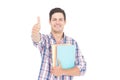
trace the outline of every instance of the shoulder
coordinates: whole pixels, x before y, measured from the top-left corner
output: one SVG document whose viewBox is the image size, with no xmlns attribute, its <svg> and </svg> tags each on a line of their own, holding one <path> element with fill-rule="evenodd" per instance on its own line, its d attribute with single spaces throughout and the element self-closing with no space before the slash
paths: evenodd
<svg viewBox="0 0 120 80">
<path fill-rule="evenodd" d="M 75 45 L 76 43 L 77 45 L 77 41 L 73 38 L 69 36 L 65 36 L 66 41 L 71 41 L 69 42 Z"/>
<path fill-rule="evenodd" d="M 40 34 L 42 36 L 40 37 L 46 39 L 49 38 L 50 35 L 48 34 Z"/>
</svg>

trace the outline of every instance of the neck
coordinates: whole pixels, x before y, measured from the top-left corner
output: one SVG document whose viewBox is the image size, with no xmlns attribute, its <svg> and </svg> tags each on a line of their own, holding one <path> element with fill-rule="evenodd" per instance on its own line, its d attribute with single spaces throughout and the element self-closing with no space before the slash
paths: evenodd
<svg viewBox="0 0 120 80">
<path fill-rule="evenodd" d="M 59 44 L 61 43 L 61 39 L 63 38 L 63 32 L 61 33 L 56 33 L 52 32 L 52 34 L 55 39 L 58 45 Z"/>
</svg>

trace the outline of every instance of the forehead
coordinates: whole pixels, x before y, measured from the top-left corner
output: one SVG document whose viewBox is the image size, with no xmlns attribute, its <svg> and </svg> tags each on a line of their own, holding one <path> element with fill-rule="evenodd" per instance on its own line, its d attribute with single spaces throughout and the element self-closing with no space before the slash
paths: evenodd
<svg viewBox="0 0 120 80">
<path fill-rule="evenodd" d="M 57 12 L 59 13 L 54 13 L 52 16 L 52 18 L 64 18 L 64 17 L 63 13 Z"/>
</svg>

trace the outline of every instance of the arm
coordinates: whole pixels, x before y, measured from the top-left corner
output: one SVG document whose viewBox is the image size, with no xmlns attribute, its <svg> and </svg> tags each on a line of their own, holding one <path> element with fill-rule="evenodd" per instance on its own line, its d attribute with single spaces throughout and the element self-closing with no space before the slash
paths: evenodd
<svg viewBox="0 0 120 80">
<path fill-rule="evenodd" d="M 64 69 L 63 68 L 62 73 L 63 75 L 74 76 L 79 76 L 80 75 L 80 71 L 78 67 L 74 67 L 74 68 L 64 70 L 66 69 Z"/>
<path fill-rule="evenodd" d="M 63 69 L 59 66 L 60 67 L 53 67 L 51 71 L 52 74 L 56 76 L 66 75 L 71 76 L 79 76 L 80 75 L 80 71 L 78 67 L 76 67 L 69 69 Z"/>
<path fill-rule="evenodd" d="M 80 75 L 84 75 L 86 71 L 86 62 L 83 55 L 82 54 L 79 48 L 77 42 L 76 45 L 76 58 L 75 65 L 79 68 L 80 74 Z"/>
</svg>

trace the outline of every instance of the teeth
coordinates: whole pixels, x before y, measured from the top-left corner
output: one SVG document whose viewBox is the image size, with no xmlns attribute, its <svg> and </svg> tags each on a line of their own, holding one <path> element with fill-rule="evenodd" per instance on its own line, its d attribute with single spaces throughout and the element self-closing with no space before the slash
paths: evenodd
<svg viewBox="0 0 120 80">
<path fill-rule="evenodd" d="M 60 25 L 56 25 L 56 27 L 60 27 Z"/>
</svg>

